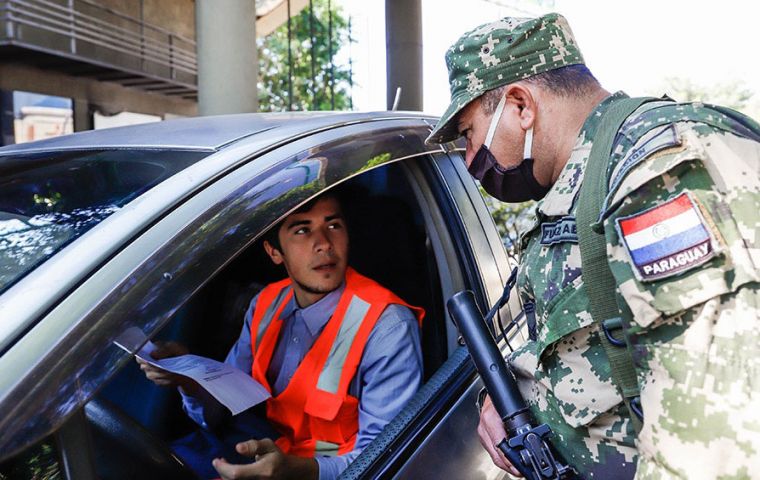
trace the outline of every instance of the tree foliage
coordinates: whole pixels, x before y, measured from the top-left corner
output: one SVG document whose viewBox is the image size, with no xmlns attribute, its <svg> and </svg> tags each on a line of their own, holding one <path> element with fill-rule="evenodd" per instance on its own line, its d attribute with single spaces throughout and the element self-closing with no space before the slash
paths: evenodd
<svg viewBox="0 0 760 480">
<path fill-rule="evenodd" d="M 520 236 L 527 231 L 533 223 L 535 206 L 535 201 L 528 201 L 520 203 L 506 203 L 492 197 L 479 187 L 480 191 L 491 214 L 511 262 L 516 265 L 519 260 L 519 251 L 518 244 Z"/>
<path fill-rule="evenodd" d="M 737 80 L 729 82 L 713 84 L 709 86 L 696 83 L 690 79 L 678 77 L 670 77 L 665 80 L 664 91 L 677 101 L 687 102 L 698 101 L 725 106 L 740 111 L 744 111 L 749 105 L 754 93 L 743 81 Z M 661 95 L 661 93 L 655 93 L 655 95 Z"/>
<path fill-rule="evenodd" d="M 313 0 L 314 14 L 313 22 L 314 44 L 311 39 L 311 12 L 308 6 L 291 19 L 291 36 L 290 40 L 292 64 L 292 110 L 344 110 L 350 108 L 350 95 L 349 91 L 350 73 L 348 66 L 335 64 L 331 71 L 330 63 L 331 51 L 333 57 L 350 40 L 348 34 L 348 22 L 342 11 L 333 0 L 328 10 L 328 0 Z M 258 84 L 260 111 L 265 112 L 289 110 L 289 89 L 288 27 L 286 22 L 269 35 L 258 41 L 260 67 Z M 315 75 L 312 83 L 312 53 L 314 59 Z M 332 26 L 332 42 L 329 41 L 330 22 Z M 334 100 L 331 95 L 331 79 L 333 83 Z"/>
</svg>

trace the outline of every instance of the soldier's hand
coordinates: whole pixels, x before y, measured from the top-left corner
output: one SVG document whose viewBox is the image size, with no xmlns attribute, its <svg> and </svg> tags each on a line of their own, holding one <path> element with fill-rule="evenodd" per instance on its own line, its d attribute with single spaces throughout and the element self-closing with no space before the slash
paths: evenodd
<svg viewBox="0 0 760 480">
<path fill-rule="evenodd" d="M 150 364 L 142 359 L 136 357 L 136 360 L 147 379 L 159 386 L 166 387 L 183 387 L 183 390 L 190 394 L 196 390 L 197 384 L 187 377 L 175 374 Z M 157 348 L 151 353 L 151 357 L 156 360 L 174 357 L 186 354 L 189 352 L 186 346 L 176 342 L 157 342 Z"/>
<path fill-rule="evenodd" d="M 223 480 L 241 479 L 258 480 L 276 480 L 297 479 L 301 480 L 314 479 L 318 478 L 318 466 L 314 458 L 302 458 L 284 454 L 270 438 L 261 440 L 250 440 L 236 444 L 237 452 L 248 457 L 256 459 L 255 463 L 247 464 L 232 464 L 221 458 L 214 459 L 212 464 Z"/>
<path fill-rule="evenodd" d="M 496 445 L 506 438 L 506 432 L 502 421 L 491 401 L 490 396 L 486 396 L 480 415 L 480 419 L 477 431 L 482 445 L 486 449 L 495 465 L 504 470 L 517 477 L 522 477 L 518 470 L 513 466 Z"/>
</svg>

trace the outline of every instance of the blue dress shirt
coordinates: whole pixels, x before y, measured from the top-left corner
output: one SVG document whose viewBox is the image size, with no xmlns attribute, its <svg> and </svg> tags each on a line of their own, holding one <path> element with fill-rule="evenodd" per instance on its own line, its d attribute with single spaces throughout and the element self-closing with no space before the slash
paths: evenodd
<svg viewBox="0 0 760 480">
<path fill-rule="evenodd" d="M 389 305 L 381 315 L 370 335 L 357 371 L 349 387 L 349 393 L 359 399 L 359 429 L 354 449 L 349 453 L 335 457 L 319 456 L 315 457 L 319 467 L 319 479 L 324 480 L 336 478 L 346 467 L 380 432 L 389 421 L 401 410 L 417 391 L 422 381 L 422 359 L 418 321 L 408 308 L 400 305 Z M 300 363 L 331 317 L 345 288 L 345 284 L 306 308 L 299 308 L 294 295 L 283 310 L 281 317 L 284 323 L 266 376 L 276 396 L 283 391 Z M 252 315 L 259 295 L 250 302 L 239 339 L 232 347 L 225 362 L 250 374 L 252 367 L 252 355 L 250 334 Z M 197 423 L 204 427 L 215 425 L 224 413 L 223 407 L 207 394 L 197 399 L 183 394 L 183 406 L 188 415 Z"/>
</svg>

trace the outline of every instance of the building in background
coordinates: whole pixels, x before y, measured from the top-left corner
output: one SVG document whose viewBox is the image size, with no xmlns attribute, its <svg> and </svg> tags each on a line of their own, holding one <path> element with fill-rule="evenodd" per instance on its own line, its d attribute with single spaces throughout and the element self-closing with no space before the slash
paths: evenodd
<svg viewBox="0 0 760 480">
<path fill-rule="evenodd" d="M 0 145 L 42 138 L 50 135 L 166 118 L 196 115 L 198 95 L 195 12 L 195 0 L 0 0 Z M 256 0 L 258 35 L 265 35 L 287 20 L 287 4 L 293 15 L 308 5 L 308 0 Z"/>
<path fill-rule="evenodd" d="M 73 133 L 73 108 L 72 101 L 66 98 L 20 91 L 14 91 L 12 96 L 13 106 L 13 132 L 15 143 L 22 143 Z"/>
</svg>

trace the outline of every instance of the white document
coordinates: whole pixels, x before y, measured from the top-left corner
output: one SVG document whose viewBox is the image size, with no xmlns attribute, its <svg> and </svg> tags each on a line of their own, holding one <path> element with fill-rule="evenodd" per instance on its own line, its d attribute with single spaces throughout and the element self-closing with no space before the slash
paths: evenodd
<svg viewBox="0 0 760 480">
<path fill-rule="evenodd" d="M 156 349 L 156 345 L 149 341 L 142 331 L 136 327 L 130 327 L 113 342 L 118 346 L 131 354 L 140 345 L 145 342 L 144 346 L 134 354 L 139 358 L 157 367 L 173 373 L 189 377 L 195 381 L 235 415 L 271 397 L 268 391 L 249 374 L 227 364 L 211 359 L 190 354 L 158 360 L 152 358 L 149 353 Z"/>
</svg>

